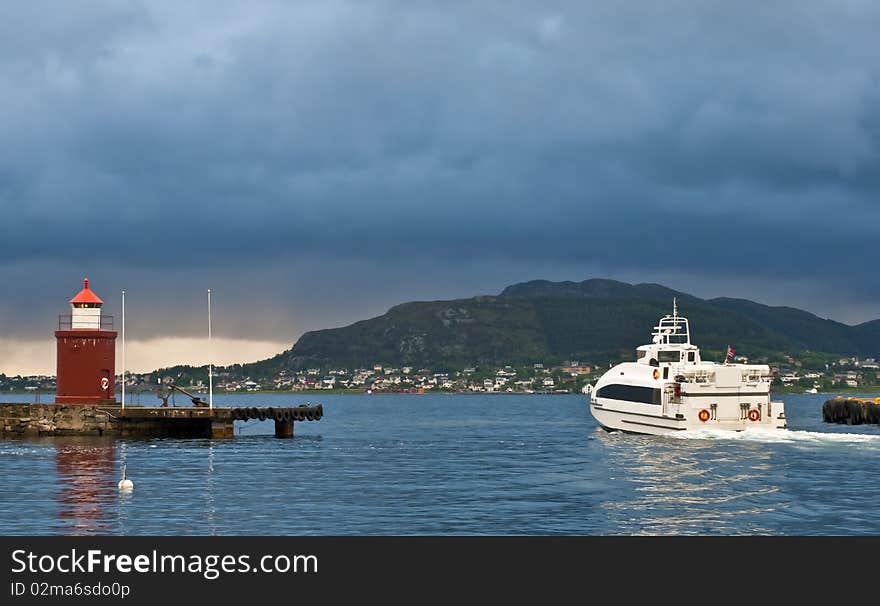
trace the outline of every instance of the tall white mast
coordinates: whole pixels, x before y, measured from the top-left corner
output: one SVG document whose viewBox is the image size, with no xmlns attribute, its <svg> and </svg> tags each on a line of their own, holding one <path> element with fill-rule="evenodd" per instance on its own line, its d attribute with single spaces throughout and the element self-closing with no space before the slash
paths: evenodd
<svg viewBox="0 0 880 606">
<path fill-rule="evenodd" d="M 126 347 L 125 324 L 125 290 L 122 290 L 122 389 L 121 393 L 122 397 L 122 408 L 125 409 L 126 383 L 126 379 L 125 375 L 126 369 Z"/>
<path fill-rule="evenodd" d="M 209 409 L 213 411 L 213 383 L 212 360 L 212 330 L 211 307 L 211 289 L 207 289 L 208 316 L 209 361 L 209 372 L 208 376 L 209 380 Z"/>
</svg>

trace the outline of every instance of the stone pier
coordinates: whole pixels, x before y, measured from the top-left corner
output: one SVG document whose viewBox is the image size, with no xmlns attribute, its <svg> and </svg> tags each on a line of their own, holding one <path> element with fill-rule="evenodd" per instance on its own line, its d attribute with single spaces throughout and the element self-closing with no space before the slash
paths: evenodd
<svg viewBox="0 0 880 606">
<path fill-rule="evenodd" d="M 234 420 L 273 420 L 275 424 L 275 436 L 279 438 L 292 438 L 294 433 L 293 427 L 294 421 L 314 421 L 323 417 L 322 405 L 277 408 L 265 407 L 206 408 L 202 407 L 149 407 L 127 406 L 123 409 L 119 404 L 101 405 L 0 403 L 0 437 L 51 436 L 81 436 L 234 438 Z"/>
</svg>

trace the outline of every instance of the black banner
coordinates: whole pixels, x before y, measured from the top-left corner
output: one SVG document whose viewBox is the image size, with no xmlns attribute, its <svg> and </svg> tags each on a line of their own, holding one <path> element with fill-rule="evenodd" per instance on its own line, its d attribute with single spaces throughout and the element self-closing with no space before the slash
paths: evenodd
<svg viewBox="0 0 880 606">
<path fill-rule="evenodd" d="M 230 601 L 318 599 L 322 602 L 354 597 L 419 603 L 426 598 L 464 599 L 475 589 L 500 597 L 590 595 L 609 586 L 632 596 L 731 582 L 733 591 L 784 588 L 788 595 L 810 587 L 808 583 L 845 562 L 855 562 L 855 554 L 878 547 L 877 538 L 585 537 L 2 537 L 2 604 L 93 602 L 120 601 L 133 604 L 159 604 L 202 599 Z"/>
</svg>

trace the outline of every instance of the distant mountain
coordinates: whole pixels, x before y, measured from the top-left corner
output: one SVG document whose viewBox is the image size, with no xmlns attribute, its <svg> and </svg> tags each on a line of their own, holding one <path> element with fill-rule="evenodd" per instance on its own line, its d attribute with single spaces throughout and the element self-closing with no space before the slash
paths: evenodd
<svg viewBox="0 0 880 606">
<path fill-rule="evenodd" d="M 503 289 L 500 297 L 544 298 L 573 297 L 603 299 L 626 299 L 645 298 L 653 300 L 662 298 L 671 304 L 672 297 L 677 297 L 681 299 L 696 299 L 691 296 L 657 284 L 643 284 L 633 285 L 609 279 L 591 279 L 581 282 L 573 282 L 569 281 L 557 282 L 542 280 L 537 280 L 516 284 Z"/>
<path fill-rule="evenodd" d="M 868 352 L 877 351 L 880 340 L 880 320 L 873 320 L 858 325 L 854 327 L 858 335 L 858 340 L 861 351 Z"/>
<path fill-rule="evenodd" d="M 304 333 L 293 348 L 267 360 L 243 366 L 245 370 L 261 375 L 287 368 L 296 369 L 313 366 L 366 367 L 376 363 L 399 366 L 406 365 L 436 369 L 480 365 L 553 363 L 568 359 L 596 362 L 632 357 L 635 347 L 649 340 L 652 327 L 661 316 L 671 312 L 673 296 L 678 298 L 680 313 L 690 319 L 693 341 L 705 350 L 721 352 L 730 343 L 737 351 L 755 356 L 808 351 L 845 355 L 880 356 L 880 320 L 852 326 L 821 318 L 801 310 L 785 307 L 772 307 L 741 299 L 723 298 L 705 300 L 655 284 L 629 284 L 602 278 L 578 282 L 533 281 L 512 285 L 497 296 L 481 296 L 459 300 L 405 303 L 391 308 L 386 314 L 339 328 Z"/>
<path fill-rule="evenodd" d="M 714 306 L 734 312 L 749 318 L 767 329 L 786 337 L 789 348 L 795 349 L 841 353 L 855 355 L 874 354 L 880 348 L 876 347 L 871 352 L 870 339 L 866 339 L 866 330 L 826 319 L 822 319 L 806 311 L 788 307 L 771 307 L 742 299 L 718 298 L 708 301 Z M 880 344 L 874 340 L 875 346 Z"/>
</svg>

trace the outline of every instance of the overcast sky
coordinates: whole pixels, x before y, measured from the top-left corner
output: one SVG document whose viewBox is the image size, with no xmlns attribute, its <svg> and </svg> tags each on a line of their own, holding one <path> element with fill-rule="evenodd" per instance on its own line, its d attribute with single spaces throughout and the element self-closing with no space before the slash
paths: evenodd
<svg viewBox="0 0 880 606">
<path fill-rule="evenodd" d="M 0 38 L 0 372 L 54 371 L 52 329 L 86 275 L 112 315 L 119 313 L 119 291 L 126 288 L 131 365 L 142 371 L 155 364 L 205 360 L 205 289 L 214 289 L 219 360 L 248 361 L 287 348 L 305 330 L 340 325 L 382 313 L 396 302 L 498 293 L 507 284 L 536 278 L 581 280 L 592 277 L 657 282 L 702 296 L 731 296 L 796 306 L 849 323 L 880 317 L 880 43 L 880 4 L 871 1 L 795 2 L 419 2 L 411 1 L 225 2 L 69 2 L 5 2 Z"/>
</svg>

